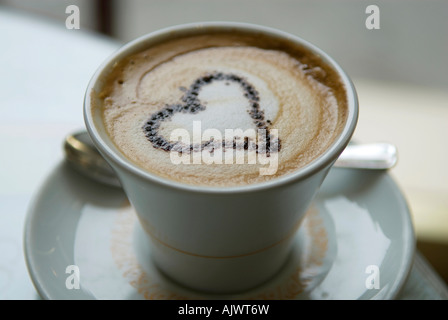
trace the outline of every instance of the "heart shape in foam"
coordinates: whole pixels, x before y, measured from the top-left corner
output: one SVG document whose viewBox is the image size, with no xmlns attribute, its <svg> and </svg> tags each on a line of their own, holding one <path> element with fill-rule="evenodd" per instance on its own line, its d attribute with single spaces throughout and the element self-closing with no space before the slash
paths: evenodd
<svg viewBox="0 0 448 320">
<path fill-rule="evenodd" d="M 231 73 L 214 72 L 205 75 L 195 80 L 191 85 L 189 89 L 185 89 L 185 93 L 181 99 L 182 103 L 167 105 L 157 112 L 153 113 L 143 127 L 145 135 L 155 148 L 167 151 L 189 152 L 200 151 L 208 146 L 212 152 L 217 146 L 212 139 L 199 145 L 191 144 L 187 145 L 183 145 L 179 142 L 172 142 L 159 133 L 161 123 L 170 120 L 176 113 L 196 114 L 202 111 L 206 110 L 206 106 L 199 98 L 199 94 L 202 88 L 216 81 L 232 82 L 237 84 L 243 89 L 244 97 L 248 100 L 250 107 L 248 112 L 255 126 L 258 130 L 258 140 L 261 144 L 251 143 L 246 139 L 240 144 L 237 143 L 237 137 L 233 137 L 233 142 L 223 141 L 218 145 L 224 148 L 230 146 L 234 149 L 241 148 L 248 149 L 252 146 L 258 153 L 265 152 L 268 156 L 270 152 L 278 152 L 280 149 L 280 141 L 277 137 L 273 137 L 270 132 L 264 113 L 260 108 L 260 99 L 259 94 L 255 88 L 244 78 Z"/>
</svg>

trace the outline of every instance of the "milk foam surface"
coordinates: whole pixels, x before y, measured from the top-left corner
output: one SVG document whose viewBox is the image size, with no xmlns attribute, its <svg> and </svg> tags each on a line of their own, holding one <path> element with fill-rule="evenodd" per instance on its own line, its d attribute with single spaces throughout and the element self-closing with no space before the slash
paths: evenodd
<svg viewBox="0 0 448 320">
<path fill-rule="evenodd" d="M 326 73 L 318 65 L 313 68 L 285 52 L 268 48 L 260 48 L 230 36 L 197 36 L 192 38 L 183 38 L 164 43 L 134 55 L 117 64 L 105 81 L 105 86 L 99 96 L 102 100 L 103 120 L 109 135 L 119 150 L 129 159 L 140 167 L 159 176 L 189 184 L 212 186 L 236 186 L 262 182 L 294 171 L 308 164 L 322 154 L 340 133 L 346 119 L 346 105 L 331 87 L 313 77 L 312 72 Z M 281 147 L 278 151 L 278 169 L 274 175 L 260 175 L 260 168 L 267 166 L 261 163 L 219 164 L 173 164 L 170 158 L 170 152 L 157 147 L 149 140 L 144 128 L 160 111 L 173 109 L 166 118 L 153 125 L 158 137 L 169 140 L 174 129 L 184 129 L 193 137 L 193 121 L 200 121 L 202 131 L 215 128 L 224 136 L 225 129 L 257 129 L 262 127 L 268 130 L 277 129 Z M 211 82 L 202 85 L 196 90 L 194 86 L 196 79 L 203 79 L 208 75 L 214 75 Z M 191 103 L 200 104 L 200 109 L 187 109 L 188 92 L 194 98 Z M 254 103 L 258 103 L 259 116 L 253 114 Z M 245 96 L 250 88 L 255 89 L 254 96 Z M 237 81 L 228 79 L 243 79 L 246 87 Z"/>
</svg>

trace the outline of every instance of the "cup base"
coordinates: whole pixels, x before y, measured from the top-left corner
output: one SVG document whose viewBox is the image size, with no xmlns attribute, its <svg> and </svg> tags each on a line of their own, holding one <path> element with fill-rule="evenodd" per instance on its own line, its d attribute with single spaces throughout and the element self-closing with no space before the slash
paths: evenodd
<svg viewBox="0 0 448 320">
<path fill-rule="evenodd" d="M 278 244 L 255 253 L 230 257 L 208 257 L 186 253 L 167 246 L 150 237 L 147 233 L 142 230 L 144 236 L 143 239 L 148 240 L 146 245 L 147 251 L 152 253 L 145 258 L 152 260 L 154 264 L 162 274 L 176 283 L 187 288 L 204 293 L 213 294 L 234 294 L 243 292 L 257 287 L 270 280 L 278 274 L 286 263 L 292 251 L 292 239 L 295 237 L 290 237 Z"/>
</svg>

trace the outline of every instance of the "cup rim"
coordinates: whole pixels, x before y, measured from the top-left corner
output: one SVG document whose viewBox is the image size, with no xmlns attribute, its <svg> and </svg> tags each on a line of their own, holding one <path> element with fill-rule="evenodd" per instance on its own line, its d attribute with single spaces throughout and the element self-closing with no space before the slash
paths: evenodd
<svg viewBox="0 0 448 320">
<path fill-rule="evenodd" d="M 105 60 L 95 72 L 87 87 L 84 100 L 84 119 L 87 130 L 94 143 L 103 156 L 130 174 L 164 187 L 190 192 L 209 194 L 223 194 L 246 193 L 281 187 L 293 183 L 298 180 L 302 180 L 331 165 L 345 148 L 353 135 L 358 119 L 358 100 L 355 88 L 351 80 L 339 64 L 325 52 L 313 44 L 293 34 L 273 28 L 250 23 L 219 21 L 211 21 L 207 22 L 199 22 L 175 25 L 152 32 L 139 37 L 123 45 Z M 346 123 L 341 133 L 324 153 L 305 166 L 291 173 L 263 182 L 241 186 L 219 187 L 214 187 L 199 185 L 193 185 L 168 179 L 142 169 L 123 156 L 117 156 L 116 152 L 109 147 L 96 126 L 92 111 L 91 94 L 105 70 L 116 61 L 142 49 L 148 47 L 148 42 L 156 42 L 175 34 L 180 36 L 194 33 L 202 29 L 213 29 L 221 31 L 236 29 L 240 31 L 257 32 L 291 41 L 305 47 L 320 57 L 323 61 L 337 72 L 345 88 L 348 102 L 348 111 Z"/>
</svg>

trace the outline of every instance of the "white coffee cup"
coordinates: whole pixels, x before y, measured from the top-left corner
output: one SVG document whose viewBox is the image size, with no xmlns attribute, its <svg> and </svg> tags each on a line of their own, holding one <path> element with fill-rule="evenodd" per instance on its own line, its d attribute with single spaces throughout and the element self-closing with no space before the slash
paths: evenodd
<svg viewBox="0 0 448 320">
<path fill-rule="evenodd" d="M 177 282 L 190 288 L 213 293 L 229 293 L 241 291 L 257 286 L 275 275 L 284 264 L 291 250 L 294 235 L 305 215 L 307 209 L 320 187 L 332 165 L 347 145 L 354 131 L 358 115 L 358 103 L 354 86 L 346 74 L 331 57 L 313 45 L 291 34 L 265 27 L 242 23 L 218 22 L 208 22 L 175 26 L 145 35 L 125 45 L 106 60 L 93 77 L 87 88 L 84 106 L 84 116 L 87 129 L 99 151 L 115 170 L 128 197 L 137 214 L 143 228 L 148 236 L 152 258 L 161 271 Z M 143 170 L 128 160 L 117 148 L 108 135 L 102 121 L 100 112 L 91 106 L 98 102 L 92 92 L 98 92 L 102 85 L 102 77 L 113 64 L 125 57 L 149 47 L 153 44 L 178 36 L 208 32 L 213 30 L 254 31 L 265 35 L 283 38 L 305 47 L 319 56 L 338 73 L 345 87 L 348 100 L 348 117 L 343 131 L 325 153 L 305 167 L 293 173 L 262 183 L 236 187 L 211 188 L 184 184 L 160 177 Z"/>
</svg>

